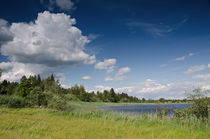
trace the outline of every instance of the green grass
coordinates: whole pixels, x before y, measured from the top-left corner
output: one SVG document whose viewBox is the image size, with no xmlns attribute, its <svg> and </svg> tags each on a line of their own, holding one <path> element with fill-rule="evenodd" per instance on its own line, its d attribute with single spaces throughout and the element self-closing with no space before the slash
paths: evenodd
<svg viewBox="0 0 210 139">
<path fill-rule="evenodd" d="M 209 125 L 196 122 L 193 125 L 191 122 L 183 121 L 185 122 L 179 121 L 174 119 L 166 118 L 162 120 L 157 119 L 154 115 L 146 116 L 142 116 L 131 114 L 129 115 L 112 113 L 108 112 L 102 112 L 97 108 L 103 106 L 109 106 L 113 104 L 99 103 L 69 102 L 74 108 L 72 112 L 62 112 L 44 108 L 31 108 L 15 109 L 11 109 L 0 107 L 0 138 L 4 139 L 9 138 L 22 139 L 27 138 L 71 138 L 75 139 L 80 138 L 89 139 L 97 139 L 110 138 L 117 139 L 126 138 L 131 139 L 140 138 L 161 138 L 159 139 L 168 138 L 183 139 L 187 138 L 192 139 L 197 138 L 206 139 L 210 138 L 210 132 Z"/>
</svg>

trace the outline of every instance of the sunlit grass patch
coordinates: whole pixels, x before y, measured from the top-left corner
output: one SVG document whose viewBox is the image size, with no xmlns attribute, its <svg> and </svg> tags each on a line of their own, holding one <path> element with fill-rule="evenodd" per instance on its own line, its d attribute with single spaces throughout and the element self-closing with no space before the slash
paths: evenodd
<svg viewBox="0 0 210 139">
<path fill-rule="evenodd" d="M 0 113 L 0 138 L 75 138 L 114 138 L 191 138 L 209 138 L 210 134 L 209 127 L 203 128 L 195 128 L 186 124 L 182 124 L 174 120 L 166 119 L 168 120 L 160 120 L 150 117 L 146 118 L 136 115 L 131 116 L 127 115 L 112 113 L 96 111 L 84 112 L 62 112 L 51 109 L 39 108 L 10 109 L 6 108 L 1 108 Z"/>
</svg>

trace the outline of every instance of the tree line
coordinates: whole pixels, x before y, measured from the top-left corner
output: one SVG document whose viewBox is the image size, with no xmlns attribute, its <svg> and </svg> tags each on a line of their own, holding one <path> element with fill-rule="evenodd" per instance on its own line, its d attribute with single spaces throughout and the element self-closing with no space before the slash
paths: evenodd
<svg viewBox="0 0 210 139">
<path fill-rule="evenodd" d="M 42 99 L 37 101 L 41 101 L 44 97 L 45 98 L 50 94 L 54 96 L 58 96 L 63 98 L 65 100 L 74 101 L 95 102 L 126 102 L 145 103 L 186 103 L 190 101 L 186 99 L 180 100 L 173 100 L 161 98 L 157 100 L 149 99 L 146 100 L 145 98 L 140 99 L 136 97 L 132 96 L 130 96 L 126 93 L 122 92 L 123 93 L 115 93 L 114 89 L 112 88 L 109 90 L 105 90 L 102 92 L 99 91 L 95 92 L 88 92 L 86 91 L 84 86 L 82 85 L 75 85 L 69 88 L 62 88 L 58 80 L 55 80 L 53 73 L 52 75 L 44 79 L 41 79 L 40 75 L 28 76 L 30 77 L 23 76 L 20 80 L 20 82 L 12 82 L 5 80 L 0 83 L 0 95 L 4 95 L 21 97 L 28 100 L 35 99 L 32 97 L 39 97 L 36 99 Z"/>
<path fill-rule="evenodd" d="M 128 94 L 124 93 L 115 93 L 114 89 L 112 88 L 109 90 L 105 90 L 102 92 L 97 91 L 96 93 L 94 92 L 88 92 L 86 91 L 84 86 L 82 85 L 75 85 L 69 88 L 62 88 L 58 80 L 55 80 L 53 73 L 52 75 L 44 79 L 41 79 L 40 75 L 36 75 L 28 77 L 24 76 L 20 79 L 20 82 L 12 82 L 5 80 L 0 83 L 0 105 L 2 105 L 7 104 L 12 107 L 22 107 L 22 105 L 33 106 L 42 106 L 57 107 L 61 109 L 64 109 L 61 107 L 65 107 L 67 102 L 70 101 L 74 101 L 95 102 L 116 102 L 114 103 L 121 102 L 141 102 L 141 100 L 136 97 L 130 96 Z"/>
</svg>

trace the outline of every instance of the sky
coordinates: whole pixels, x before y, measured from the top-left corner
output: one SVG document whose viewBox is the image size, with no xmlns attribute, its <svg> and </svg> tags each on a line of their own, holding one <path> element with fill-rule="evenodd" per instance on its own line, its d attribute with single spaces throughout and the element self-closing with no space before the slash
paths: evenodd
<svg viewBox="0 0 210 139">
<path fill-rule="evenodd" d="M 169 99 L 179 99 L 186 98 L 186 94 L 194 89 L 199 87 L 205 90 L 210 90 L 210 0 L 204 0 L 124 0 L 120 1 L 112 0 L 0 0 L 0 68 L 3 72 L 0 80 L 19 81 L 23 75 L 29 76 L 39 74 L 44 78 L 52 74 L 60 81 L 62 87 L 67 88 L 77 84 L 84 85 L 88 91 L 102 91 L 106 89 L 114 88 L 117 93 L 124 92 L 139 98 L 154 99 L 158 99 L 163 97 Z"/>
</svg>

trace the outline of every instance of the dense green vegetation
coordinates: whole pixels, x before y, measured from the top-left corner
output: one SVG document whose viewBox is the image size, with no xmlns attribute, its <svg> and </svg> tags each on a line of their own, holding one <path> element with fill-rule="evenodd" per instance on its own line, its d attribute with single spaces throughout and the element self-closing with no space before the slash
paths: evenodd
<svg viewBox="0 0 210 139">
<path fill-rule="evenodd" d="M 114 138 L 112 139 L 121 138 L 179 138 L 183 138 L 208 139 L 210 135 L 210 131 L 209 126 L 199 121 L 192 117 L 190 118 L 181 120 L 177 119 L 173 119 L 166 117 L 158 119 L 156 115 L 131 115 L 119 114 L 101 111 L 96 108 L 109 105 L 117 105 L 115 104 L 91 102 L 71 102 L 70 104 L 75 108 L 71 112 L 59 111 L 53 109 L 39 108 L 22 108 L 10 109 L 2 107 L 0 110 L 0 138 L 86 138 Z"/>
<path fill-rule="evenodd" d="M 102 92 L 96 91 L 98 92 L 87 92 L 84 87 L 85 86 L 79 85 L 75 85 L 70 88 L 62 88 L 57 79 L 57 81 L 55 80 L 53 75 L 45 79 L 41 79 L 40 75 L 31 76 L 28 78 L 24 76 L 21 79 L 19 83 L 17 82 L 10 82 L 5 80 L 0 83 L 0 99 L 4 102 L 8 102 L 6 101 L 7 99 L 9 103 L 9 97 L 10 95 L 12 100 L 13 99 L 19 101 L 24 100 L 20 103 L 22 104 L 26 104 L 32 106 L 53 106 L 52 102 L 56 102 L 60 104 L 64 103 L 66 103 L 62 101 L 73 101 L 96 102 L 122 102 L 149 103 L 185 103 L 190 102 L 190 101 L 186 99 L 182 100 L 167 100 L 163 98 L 158 99 L 160 100 L 155 100 L 149 99 L 147 100 L 143 98 L 141 100 L 136 97 L 130 96 L 128 94 L 121 92 L 123 93 L 115 93 L 114 89 L 109 90 L 105 90 Z M 3 96 L 3 95 L 7 95 L 8 96 Z"/>
<path fill-rule="evenodd" d="M 194 92 L 189 94 L 189 98 L 191 101 L 193 105 L 193 107 L 188 108 L 181 110 L 176 110 L 175 113 L 175 117 L 180 119 L 184 118 L 188 118 L 194 116 L 198 119 L 202 121 L 207 123 L 209 119 L 210 105 L 210 98 L 206 96 L 209 91 L 208 90 L 204 91 L 201 90 L 203 89 L 198 88 L 193 90 L 193 91 Z"/>
<path fill-rule="evenodd" d="M 0 138 L 59 138 L 108 138 L 193 138 L 206 138 L 210 137 L 209 122 L 210 113 L 209 112 L 210 100 L 201 89 L 195 89 L 188 99 L 182 100 L 166 100 L 162 98 L 158 100 L 140 100 L 125 93 L 116 94 L 113 89 L 109 90 L 105 90 L 102 92 L 87 92 L 83 85 L 76 85 L 70 88 L 65 89 L 60 86 L 59 82 L 55 80 L 53 75 L 45 79 L 43 79 L 39 76 L 22 77 L 19 83 L 15 82 L 4 81 L 0 83 Z M 175 112 L 174 117 L 167 116 L 168 109 L 160 110 L 157 109 L 157 113 L 153 115 L 143 114 L 144 115 L 126 114 L 118 114 L 111 112 L 101 111 L 99 108 L 103 106 L 107 106 L 143 103 L 149 103 L 147 102 L 154 103 L 186 102 L 194 104 L 192 108 L 176 111 Z"/>
<path fill-rule="evenodd" d="M 76 85 L 70 88 L 64 89 L 66 88 L 62 88 L 58 81 L 55 80 L 53 75 L 47 78 L 42 80 L 40 76 L 33 76 L 28 77 L 24 76 L 22 77 L 19 83 L 15 82 L 11 82 L 4 80 L 4 81 L 0 83 L 0 105 L 6 105 L 10 107 L 26 107 L 24 106 L 33 107 L 35 106 L 39 107 L 43 106 L 51 108 L 55 108 L 60 110 L 64 110 L 71 109 L 69 105 L 66 103 L 69 101 L 74 101 L 95 102 L 139 102 L 141 101 L 137 98 L 132 96 L 128 96 L 128 94 L 124 93 L 116 94 L 113 88 L 110 91 L 106 90 L 102 91 L 104 92 L 87 92 L 84 87 L 85 86 L 80 85 Z"/>
<path fill-rule="evenodd" d="M 40 75 L 27 77 L 23 76 L 19 83 L 15 82 L 10 82 L 5 80 L 0 83 L 0 105 L 4 105 L 12 108 L 31 107 L 43 107 L 54 108 L 59 110 L 63 110 L 72 111 L 72 106 L 68 103 L 71 101 L 94 102 L 111 102 L 118 103 L 116 102 L 151 103 L 185 102 L 193 103 L 193 108 L 186 109 L 181 111 L 175 111 L 175 117 L 181 118 L 193 115 L 200 119 L 204 121 L 208 119 L 209 108 L 210 98 L 206 97 L 205 92 L 200 89 L 195 89 L 191 95 L 190 93 L 189 99 L 179 100 L 180 101 L 174 100 L 165 100 L 163 97 L 158 100 L 145 100 L 144 98 L 141 100 L 137 98 L 132 96 L 128 96 L 128 94 L 124 93 L 116 93 L 112 87 L 109 92 L 107 89 L 102 92 L 97 91 L 96 93 L 92 92 L 87 92 L 84 87 L 85 86 L 80 85 L 76 85 L 70 88 L 65 89 L 61 87 L 58 80 L 55 80 L 53 75 L 45 79 L 41 79 Z M 156 111 L 161 117 L 167 114 L 169 110 L 166 109 L 162 111 Z"/>
</svg>

